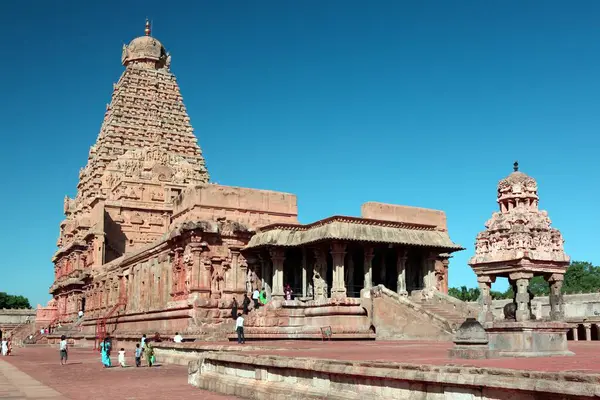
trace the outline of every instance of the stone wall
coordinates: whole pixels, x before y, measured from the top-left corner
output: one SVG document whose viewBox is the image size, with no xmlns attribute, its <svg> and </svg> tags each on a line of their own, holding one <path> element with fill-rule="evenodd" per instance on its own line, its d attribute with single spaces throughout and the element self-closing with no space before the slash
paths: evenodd
<svg viewBox="0 0 600 400">
<path fill-rule="evenodd" d="M 390 204 L 374 202 L 367 202 L 362 205 L 361 210 L 361 217 L 370 219 L 390 221 L 406 223 L 431 225 L 436 226 L 437 230 L 447 231 L 447 219 L 444 211 L 423 208 Z"/>
<path fill-rule="evenodd" d="M 252 399 L 318 399 L 322 398 L 343 400 L 352 399 L 418 399 L 428 400 L 449 399 L 496 400 L 505 399 L 549 400 L 568 399 L 592 399 L 597 392 L 597 376 L 578 373 L 549 373 L 481 368 L 477 367 L 414 365 L 394 363 L 360 362 L 313 359 L 299 359 L 277 356 L 262 356 L 223 352 L 203 353 L 198 360 L 189 362 L 188 373 L 188 382 L 194 386 L 216 392 Z"/>
<path fill-rule="evenodd" d="M 295 195 L 281 192 L 236 187 L 213 184 L 203 185 L 185 190 L 181 196 L 174 200 L 174 209 L 172 221 L 172 225 L 191 220 L 214 220 L 218 218 L 225 218 L 242 223 L 254 228 L 275 223 L 298 223 L 297 199 Z"/>
<path fill-rule="evenodd" d="M 36 311 L 32 309 L 0 309 L 0 327 L 9 325 L 14 326 L 19 325 L 28 321 L 28 320 L 32 322 L 35 319 Z"/>
<path fill-rule="evenodd" d="M 566 320 L 582 320 L 586 318 L 596 317 L 600 316 L 600 293 L 588 293 L 586 294 L 572 294 L 563 296 L 565 305 L 564 307 Z M 545 296 L 543 297 L 535 297 L 532 301 L 532 309 L 537 319 L 549 317 L 550 309 L 549 298 Z M 503 307 L 511 301 L 509 298 L 505 300 L 494 300 L 492 303 L 492 309 L 495 318 L 503 319 Z M 477 306 L 477 302 L 471 302 L 472 306 Z"/>
</svg>

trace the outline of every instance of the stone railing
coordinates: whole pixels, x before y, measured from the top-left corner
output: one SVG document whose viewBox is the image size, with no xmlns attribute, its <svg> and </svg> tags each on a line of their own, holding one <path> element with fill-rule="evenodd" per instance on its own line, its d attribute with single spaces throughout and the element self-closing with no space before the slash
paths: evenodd
<svg viewBox="0 0 600 400">
<path fill-rule="evenodd" d="M 446 305 L 451 307 L 461 314 L 463 314 L 467 317 L 476 317 L 478 313 L 479 307 L 478 303 L 470 303 L 462 301 L 446 294 L 438 291 L 433 292 L 434 295 L 432 301 L 437 303 Z"/>
<path fill-rule="evenodd" d="M 396 302 L 401 304 L 422 314 L 426 315 L 433 321 L 442 326 L 443 329 L 450 333 L 453 332 L 453 327 L 452 323 L 445 318 L 438 315 L 429 311 L 417 303 L 411 301 L 405 297 L 401 296 L 397 293 L 387 288 L 383 285 L 378 285 L 371 289 L 371 298 L 380 297 L 378 296 L 384 295 L 389 298 L 393 299 Z"/>
<path fill-rule="evenodd" d="M 573 400 L 590 399 L 597 393 L 598 375 L 575 373 L 553 373 L 461 366 L 416 365 L 396 363 L 367 362 L 288 357 L 221 352 L 213 352 L 200 355 L 199 359 L 190 362 L 188 368 L 188 382 L 195 387 L 244 398 L 261 399 L 319 399 L 324 398 L 336 400 L 361 399 L 407 399 L 469 398 L 475 400 L 509 398 L 546 399 L 557 398 Z"/>
</svg>

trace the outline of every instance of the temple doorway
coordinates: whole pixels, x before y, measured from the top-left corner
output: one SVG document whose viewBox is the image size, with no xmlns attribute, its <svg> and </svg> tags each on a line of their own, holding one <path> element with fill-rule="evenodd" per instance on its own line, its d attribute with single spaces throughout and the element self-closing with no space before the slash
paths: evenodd
<svg viewBox="0 0 600 400">
<path fill-rule="evenodd" d="M 80 310 L 85 313 L 86 298 L 84 297 L 82 297 L 81 302 L 81 308 Z"/>
</svg>

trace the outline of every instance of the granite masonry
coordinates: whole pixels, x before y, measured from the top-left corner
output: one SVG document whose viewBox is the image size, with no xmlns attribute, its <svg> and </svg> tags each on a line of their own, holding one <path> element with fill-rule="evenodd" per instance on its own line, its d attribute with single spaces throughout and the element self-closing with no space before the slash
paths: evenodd
<svg viewBox="0 0 600 400">
<path fill-rule="evenodd" d="M 473 310 L 446 296 L 450 254 L 463 249 L 449 238 L 445 213 L 441 211 L 372 202 L 362 205 L 361 217 L 335 216 L 309 224 L 299 224 L 296 195 L 285 193 L 212 184 L 177 82 L 171 70 L 171 56 L 152 34 L 149 22 L 144 35 L 123 46 L 121 61 L 125 68 L 112 93 L 96 143 L 90 148 L 87 165 L 80 170 L 76 197 L 64 199 L 65 218 L 60 224 L 58 249 L 53 258 L 55 279 L 49 291 L 53 297 L 46 307 L 38 308 L 37 322 L 52 327 L 51 341 L 66 332 L 79 344 L 90 345 L 110 333 L 116 340 L 137 339 L 141 333 L 170 335 L 177 331 L 197 339 L 221 338 L 233 332 L 231 308 L 234 297 L 241 305 L 242 295 L 263 288 L 270 300 L 269 305 L 251 313 L 246 322 L 246 338 L 320 338 L 324 327 L 333 333 L 332 338 L 377 339 L 379 329 L 385 337 L 447 337 L 455 326 Z M 424 334 L 397 327 L 397 322 L 415 314 L 415 307 L 428 311 L 422 321 L 431 328 Z M 372 302 L 371 290 L 383 284 L 387 291 Z M 293 299 L 284 299 L 284 287 L 288 285 L 293 289 Z"/>
</svg>

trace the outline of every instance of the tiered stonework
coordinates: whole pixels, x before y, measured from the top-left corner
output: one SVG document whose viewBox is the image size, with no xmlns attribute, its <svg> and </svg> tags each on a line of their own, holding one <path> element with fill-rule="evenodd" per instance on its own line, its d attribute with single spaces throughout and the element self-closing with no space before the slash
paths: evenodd
<svg viewBox="0 0 600 400">
<path fill-rule="evenodd" d="M 489 350 L 493 353 L 502 356 L 532 356 L 571 355 L 567 348 L 566 333 L 570 325 L 560 321 L 564 318 L 563 301 L 561 290 L 564 275 L 569 264 L 569 258 L 565 253 L 563 247 L 564 241 L 559 231 L 552 227 L 547 212 L 538 210 L 537 181 L 518 170 L 518 162 L 514 163 L 514 172 L 498 183 L 498 200 L 500 211 L 493 214 L 491 219 L 486 223 L 486 230 L 477 235 L 475 255 L 469 262 L 477 276 L 481 293 L 480 301 L 481 307 L 480 320 L 484 325 L 489 341 Z M 529 282 L 535 276 L 543 276 L 548 282 L 550 286 L 551 321 L 536 321 L 531 308 L 531 302 L 533 295 L 529 289 Z M 491 285 L 498 276 L 508 278 L 514 292 L 513 303 L 507 304 L 504 310 L 505 321 L 493 321 L 491 290 Z M 461 344 L 458 340 L 455 355 L 468 354 L 460 351 Z"/>
<path fill-rule="evenodd" d="M 177 331 L 190 335 L 218 334 L 224 322 L 231 321 L 232 300 L 259 287 L 276 299 L 247 322 L 276 335 L 315 335 L 323 325 L 332 326 L 335 333 L 372 333 L 367 311 L 373 307 L 362 304 L 374 285 L 386 285 L 403 298 L 423 292 L 423 298 L 446 298 L 449 253 L 463 249 L 450 240 L 443 211 L 374 203 L 364 204 L 361 217 L 333 217 L 307 225 L 298 224 L 296 196 L 292 194 L 211 184 L 202 153 L 198 145 L 175 78 L 170 69 L 171 58 L 160 42 L 151 36 L 149 23 L 145 34 L 123 48 L 122 60 L 125 70 L 115 87 L 96 143 L 91 148 L 87 166 L 81 171 L 76 199 L 65 198 L 65 220 L 60 224 L 59 249 L 54 256 L 55 280 L 50 290 L 54 298 L 49 306 L 38 310 L 39 317 L 50 325 L 76 320 L 79 310 L 84 311 L 85 322 L 76 324 L 84 339 L 108 332 L 121 337 L 157 332 L 170 333 Z M 293 286 L 295 300 L 282 302 L 284 284 Z"/>
<path fill-rule="evenodd" d="M 551 315 L 553 319 L 561 319 L 563 315 L 561 289 L 564 276 L 570 260 L 563 248 L 564 241 L 560 232 L 552 226 L 547 212 L 538 209 L 537 181 L 518 170 L 518 163 L 515 162 L 514 171 L 506 178 L 501 180 L 498 185 L 498 200 L 500 211 L 493 214 L 486 224 L 486 230 L 477 235 L 475 256 L 470 259 L 469 264 L 477 275 L 482 297 L 485 315 L 485 320 L 492 320 L 490 288 L 497 276 L 507 277 L 514 290 L 517 307 L 516 318 L 519 322 L 531 319 L 529 280 L 536 275 L 543 276 L 551 285 L 552 309 Z"/>
</svg>

